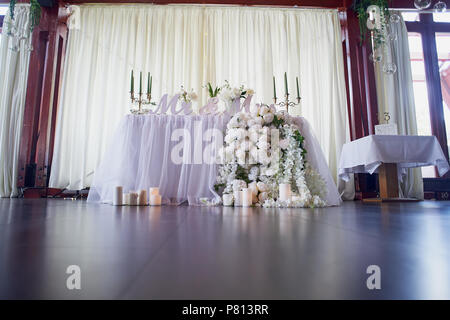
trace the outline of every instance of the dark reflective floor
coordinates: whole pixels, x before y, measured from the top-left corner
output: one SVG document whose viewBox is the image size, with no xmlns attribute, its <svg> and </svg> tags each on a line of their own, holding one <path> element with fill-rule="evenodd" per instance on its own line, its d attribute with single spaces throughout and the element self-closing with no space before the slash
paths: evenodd
<svg viewBox="0 0 450 320">
<path fill-rule="evenodd" d="M 84 201 L 0 199 L 0 298 L 53 299 L 57 298 L 166 299 L 329 299 L 430 298 L 450 298 L 450 202 L 431 202 L 375 205 L 364 205 L 358 202 L 347 202 L 342 207 L 322 209 L 240 209 L 216 207 L 118 207 L 88 204 Z M 66 267 L 77 264 L 81 269 L 81 290 L 67 290 L 66 285 Z M 378 265 L 381 269 L 381 290 L 368 290 L 366 284 L 368 265 Z"/>
</svg>

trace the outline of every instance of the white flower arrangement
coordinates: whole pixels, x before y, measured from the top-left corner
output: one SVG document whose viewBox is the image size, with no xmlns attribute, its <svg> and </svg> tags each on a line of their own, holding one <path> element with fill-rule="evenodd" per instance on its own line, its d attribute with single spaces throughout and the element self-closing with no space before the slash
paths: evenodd
<svg viewBox="0 0 450 320">
<path fill-rule="evenodd" d="M 226 109 L 230 108 L 231 104 L 238 99 L 244 98 L 245 100 L 248 96 L 256 94 L 255 93 L 254 89 L 246 88 L 243 84 L 238 87 L 232 87 L 229 82 L 225 79 L 225 84 L 221 86 L 213 87 L 211 83 L 207 83 L 204 87 L 208 92 L 209 98 L 218 98 L 225 103 L 225 109 L 221 110 L 222 112 Z"/>
<path fill-rule="evenodd" d="M 273 106 L 261 105 L 252 105 L 249 112 L 239 112 L 232 117 L 227 125 L 224 147 L 219 152 L 220 163 L 216 186 L 217 190 L 230 195 L 248 186 L 253 192 L 253 201 L 255 206 L 272 207 L 321 207 L 326 206 L 325 198 L 327 193 L 326 184 L 320 175 L 305 159 L 304 138 L 290 116 L 283 112 L 277 112 Z M 287 201 L 278 200 L 279 183 L 287 183 L 291 185 L 293 193 L 291 200 Z"/>
<path fill-rule="evenodd" d="M 177 94 L 179 94 L 179 98 L 178 99 L 187 103 L 197 100 L 198 96 L 197 95 L 192 88 L 189 92 L 185 90 L 183 86 L 181 86 L 181 91 Z"/>
</svg>

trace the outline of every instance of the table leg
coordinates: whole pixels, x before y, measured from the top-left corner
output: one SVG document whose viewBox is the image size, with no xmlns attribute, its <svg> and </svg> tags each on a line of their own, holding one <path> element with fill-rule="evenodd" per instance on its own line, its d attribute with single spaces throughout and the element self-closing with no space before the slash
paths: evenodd
<svg viewBox="0 0 450 320">
<path fill-rule="evenodd" d="M 379 180 L 380 198 L 384 199 L 391 198 L 399 198 L 398 178 L 397 163 L 382 163 L 378 170 Z"/>
<path fill-rule="evenodd" d="M 398 201 L 403 202 L 411 202 L 420 201 L 417 199 L 403 198 L 399 198 L 398 176 L 397 165 L 396 163 L 382 163 L 378 169 L 379 181 L 379 190 L 380 198 L 369 198 L 363 199 L 363 202 L 369 203 L 392 202 Z"/>
</svg>

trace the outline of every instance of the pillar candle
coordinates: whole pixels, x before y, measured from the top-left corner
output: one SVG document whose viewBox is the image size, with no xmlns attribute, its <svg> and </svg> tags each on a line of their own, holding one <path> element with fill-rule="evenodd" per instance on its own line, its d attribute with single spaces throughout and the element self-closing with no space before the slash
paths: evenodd
<svg viewBox="0 0 450 320">
<path fill-rule="evenodd" d="M 279 200 L 284 201 L 290 200 L 291 194 L 291 188 L 290 184 L 280 184 L 279 187 Z"/>
<path fill-rule="evenodd" d="M 253 194 L 252 189 L 248 188 L 244 188 L 242 192 L 242 205 L 245 207 L 250 207 L 252 204 L 252 198 Z"/>
<path fill-rule="evenodd" d="M 126 205 L 130 205 L 130 194 L 128 193 L 124 193 L 123 196 L 123 204 Z"/>
<path fill-rule="evenodd" d="M 231 194 L 223 194 L 223 205 L 226 206 L 231 206 L 233 203 L 233 195 Z"/>
<path fill-rule="evenodd" d="M 234 200 L 234 205 L 235 207 L 242 206 L 242 191 L 239 190 L 238 192 L 237 190 L 233 192 Z"/>
<path fill-rule="evenodd" d="M 134 206 L 138 205 L 138 193 L 134 192 L 130 192 L 129 195 L 130 200 L 129 205 Z"/>
<path fill-rule="evenodd" d="M 121 186 L 116 186 L 114 190 L 113 197 L 113 205 L 118 206 L 124 205 L 123 204 L 123 187 Z"/>
<path fill-rule="evenodd" d="M 150 205 L 155 206 L 160 206 L 161 204 L 161 199 L 162 199 L 160 195 L 158 194 L 151 194 L 150 197 Z"/>
<path fill-rule="evenodd" d="M 147 190 L 140 190 L 139 195 L 139 205 L 143 205 L 144 206 L 148 204 L 147 197 Z"/>
<path fill-rule="evenodd" d="M 150 191 L 150 195 L 159 195 L 159 188 L 157 187 L 151 187 L 149 191 Z"/>
</svg>

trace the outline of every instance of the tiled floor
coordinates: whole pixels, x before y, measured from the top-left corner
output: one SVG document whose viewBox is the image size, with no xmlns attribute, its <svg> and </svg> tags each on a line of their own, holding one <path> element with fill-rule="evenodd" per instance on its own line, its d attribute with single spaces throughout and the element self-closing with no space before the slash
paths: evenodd
<svg viewBox="0 0 450 320">
<path fill-rule="evenodd" d="M 373 205 L 364 205 L 358 202 L 347 202 L 341 207 L 322 209 L 247 209 L 238 208 L 171 206 L 157 208 L 143 207 L 118 207 L 89 204 L 83 201 L 0 199 L 0 298 L 65 299 L 129 299 L 314 299 L 443 298 L 450 299 L 450 202 L 431 202 Z M 81 269 L 81 290 L 68 290 L 66 286 L 66 270 L 69 265 L 78 265 Z M 381 269 L 381 290 L 367 290 L 368 265 L 378 265 Z"/>
</svg>

